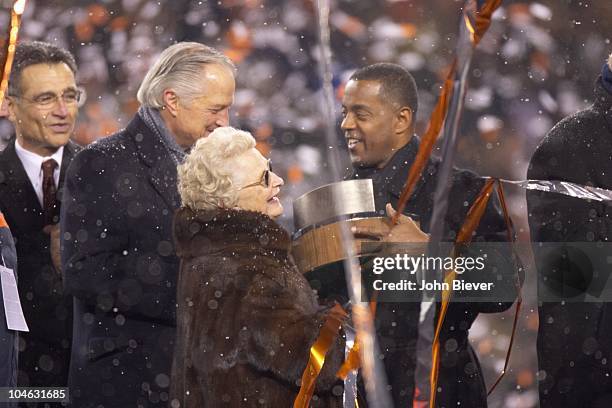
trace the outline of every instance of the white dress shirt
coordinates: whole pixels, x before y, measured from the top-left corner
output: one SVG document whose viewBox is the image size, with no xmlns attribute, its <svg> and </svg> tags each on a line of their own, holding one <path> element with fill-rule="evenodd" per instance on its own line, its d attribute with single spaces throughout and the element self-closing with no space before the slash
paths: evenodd
<svg viewBox="0 0 612 408">
<path fill-rule="evenodd" d="M 58 186 L 64 146 L 60 147 L 53 155 L 44 157 L 24 149 L 16 139 L 15 144 L 16 153 L 22 164 L 32 185 L 42 208 L 43 204 L 43 178 L 42 163 L 49 159 L 54 159 L 58 165 L 55 169 L 53 174 L 55 185 Z"/>
</svg>

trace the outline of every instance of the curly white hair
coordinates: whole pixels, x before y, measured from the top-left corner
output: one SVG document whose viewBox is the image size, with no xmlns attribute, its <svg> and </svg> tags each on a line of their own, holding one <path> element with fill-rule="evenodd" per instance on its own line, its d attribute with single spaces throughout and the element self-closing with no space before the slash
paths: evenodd
<svg viewBox="0 0 612 408">
<path fill-rule="evenodd" d="M 236 158 L 250 149 L 255 147 L 256 142 L 252 135 L 248 132 L 229 127 L 218 127 L 208 137 L 199 139 L 187 157 L 184 163 L 178 167 L 178 189 L 184 206 L 197 210 L 201 209 L 230 208 L 236 205 L 238 192 L 234 185 L 234 181 L 230 170 Z"/>
</svg>

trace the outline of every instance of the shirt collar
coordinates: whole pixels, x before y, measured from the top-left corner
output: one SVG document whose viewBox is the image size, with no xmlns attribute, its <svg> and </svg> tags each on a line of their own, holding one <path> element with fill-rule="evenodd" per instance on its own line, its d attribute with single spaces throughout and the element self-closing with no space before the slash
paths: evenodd
<svg viewBox="0 0 612 408">
<path fill-rule="evenodd" d="M 42 163 L 49 159 L 53 159 L 58 163 L 57 169 L 59 170 L 61 168 L 63 153 L 64 146 L 62 146 L 54 153 L 50 156 L 41 156 L 22 147 L 17 139 L 15 141 L 15 147 L 16 153 L 23 165 L 28 175 L 32 174 L 38 176 L 41 170 Z"/>
<path fill-rule="evenodd" d="M 419 146 L 419 140 L 417 136 L 413 135 L 408 143 L 393 153 L 391 158 L 387 164 L 382 169 L 372 168 L 353 168 L 351 178 L 357 178 L 361 179 L 366 178 L 370 178 L 390 171 L 396 173 L 398 168 L 409 169 L 416 157 Z"/>
</svg>

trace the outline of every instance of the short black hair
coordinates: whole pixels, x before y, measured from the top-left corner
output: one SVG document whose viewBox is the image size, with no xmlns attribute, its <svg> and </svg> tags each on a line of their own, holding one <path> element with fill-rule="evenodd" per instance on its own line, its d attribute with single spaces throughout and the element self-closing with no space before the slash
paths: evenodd
<svg viewBox="0 0 612 408">
<path fill-rule="evenodd" d="M 407 106 L 413 111 L 413 117 L 416 117 L 418 106 L 418 93 L 416 83 L 410 72 L 400 65 L 391 63 L 376 63 L 359 69 L 352 74 L 349 80 L 355 80 L 376 81 L 381 83 L 383 96 L 387 99 L 398 104 L 402 107 Z"/>
<path fill-rule="evenodd" d="M 20 86 L 21 74 L 23 70 L 29 66 L 39 64 L 56 64 L 65 63 L 76 77 L 77 65 L 73 55 L 69 51 L 46 42 L 34 41 L 19 42 L 16 47 L 14 59 L 8 85 L 8 95 L 15 96 L 19 96 L 21 92 Z"/>
</svg>

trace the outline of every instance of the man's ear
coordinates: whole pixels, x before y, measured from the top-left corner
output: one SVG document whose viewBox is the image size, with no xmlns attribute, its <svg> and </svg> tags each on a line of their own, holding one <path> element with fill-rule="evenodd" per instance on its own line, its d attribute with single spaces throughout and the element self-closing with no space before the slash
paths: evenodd
<svg viewBox="0 0 612 408">
<path fill-rule="evenodd" d="M 399 134 L 403 134 L 409 131 L 412 127 L 413 115 L 412 110 L 408 107 L 402 107 L 398 112 L 396 118 L 395 132 Z"/>
<path fill-rule="evenodd" d="M 175 117 L 178 115 L 179 104 L 179 100 L 174 90 L 170 88 L 171 89 L 165 89 L 163 95 L 163 99 L 164 105 L 163 109 L 167 110 L 169 114 Z"/>
<path fill-rule="evenodd" d="M 15 102 L 13 97 L 9 96 L 7 96 L 4 100 L 2 105 L 2 111 L 6 113 L 7 117 L 12 123 L 16 123 L 16 115 L 15 111 L 16 107 Z"/>
</svg>

